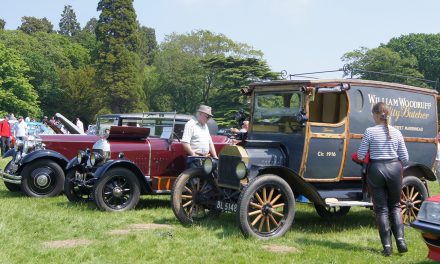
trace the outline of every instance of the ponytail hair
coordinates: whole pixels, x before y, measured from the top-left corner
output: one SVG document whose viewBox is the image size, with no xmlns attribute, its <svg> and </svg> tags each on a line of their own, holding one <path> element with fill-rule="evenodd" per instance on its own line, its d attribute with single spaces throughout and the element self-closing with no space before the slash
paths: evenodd
<svg viewBox="0 0 440 264">
<path fill-rule="evenodd" d="M 388 139 L 391 139 L 391 135 L 390 134 L 388 125 L 389 110 L 385 103 L 382 102 L 378 102 L 373 106 L 372 111 L 373 114 L 376 114 L 380 116 L 380 120 L 383 120 Z"/>
</svg>

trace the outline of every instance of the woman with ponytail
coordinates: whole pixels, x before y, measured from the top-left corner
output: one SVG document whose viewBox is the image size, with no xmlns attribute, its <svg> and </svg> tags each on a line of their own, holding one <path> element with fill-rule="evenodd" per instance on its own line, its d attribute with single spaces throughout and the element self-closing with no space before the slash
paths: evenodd
<svg viewBox="0 0 440 264">
<path fill-rule="evenodd" d="M 383 255 L 388 256 L 392 254 L 391 232 L 394 235 L 399 253 L 403 253 L 408 251 L 404 238 L 404 228 L 402 220 L 400 216 L 400 195 L 402 187 L 402 164 L 408 161 L 408 153 L 401 132 L 388 124 L 389 113 L 389 109 L 382 101 L 374 105 L 372 111 L 375 126 L 367 128 L 364 134 L 359 148 L 357 154 L 359 159 L 363 160 L 369 151 L 370 157 L 367 179 L 368 187 L 372 194 L 374 211 L 381 241 L 384 250 L 382 251 Z"/>
</svg>

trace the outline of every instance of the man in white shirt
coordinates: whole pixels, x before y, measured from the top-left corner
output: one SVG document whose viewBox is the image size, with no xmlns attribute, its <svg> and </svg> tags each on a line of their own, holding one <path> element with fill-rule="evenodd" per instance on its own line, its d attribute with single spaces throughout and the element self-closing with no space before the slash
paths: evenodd
<svg viewBox="0 0 440 264">
<path fill-rule="evenodd" d="M 184 149 L 189 156 L 206 156 L 210 153 L 212 157 L 218 159 L 217 155 L 207 124 L 208 120 L 213 116 L 211 111 L 211 107 L 204 105 L 200 105 L 197 111 L 195 118 L 188 121 L 185 125 L 183 136 L 181 140 Z"/>
<path fill-rule="evenodd" d="M 27 126 L 26 122 L 24 122 L 23 116 L 20 116 L 18 120 L 18 122 L 15 126 L 14 135 L 16 138 L 16 139 L 23 140 L 27 138 Z"/>
</svg>

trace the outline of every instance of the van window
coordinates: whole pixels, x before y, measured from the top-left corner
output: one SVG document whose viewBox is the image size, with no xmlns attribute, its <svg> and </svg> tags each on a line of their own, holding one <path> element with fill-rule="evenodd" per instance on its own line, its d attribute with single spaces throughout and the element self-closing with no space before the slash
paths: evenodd
<svg viewBox="0 0 440 264">
<path fill-rule="evenodd" d="M 309 122 L 332 123 L 338 123 L 342 121 L 347 115 L 348 107 L 348 102 L 346 92 L 340 93 L 317 93 L 313 101 L 309 103 Z"/>
<path fill-rule="evenodd" d="M 289 92 L 268 92 L 256 94 L 254 104 L 254 110 L 252 124 L 252 131 L 257 132 L 291 133 L 296 131 L 299 129 L 299 125 L 296 120 L 295 116 L 299 113 L 302 104 L 301 99 L 301 93 L 298 91 L 291 91 Z"/>
</svg>

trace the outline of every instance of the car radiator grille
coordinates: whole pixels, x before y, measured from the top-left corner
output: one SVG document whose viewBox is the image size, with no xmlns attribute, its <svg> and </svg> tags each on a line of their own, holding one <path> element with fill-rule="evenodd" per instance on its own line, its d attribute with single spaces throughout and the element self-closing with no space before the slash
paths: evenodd
<svg viewBox="0 0 440 264">
<path fill-rule="evenodd" d="M 218 185 L 224 187 L 234 188 L 238 189 L 240 186 L 240 181 L 235 175 L 235 171 L 237 164 L 241 161 L 241 157 L 237 156 L 234 156 L 220 155 L 219 162 L 219 176 L 217 182 Z"/>
</svg>

